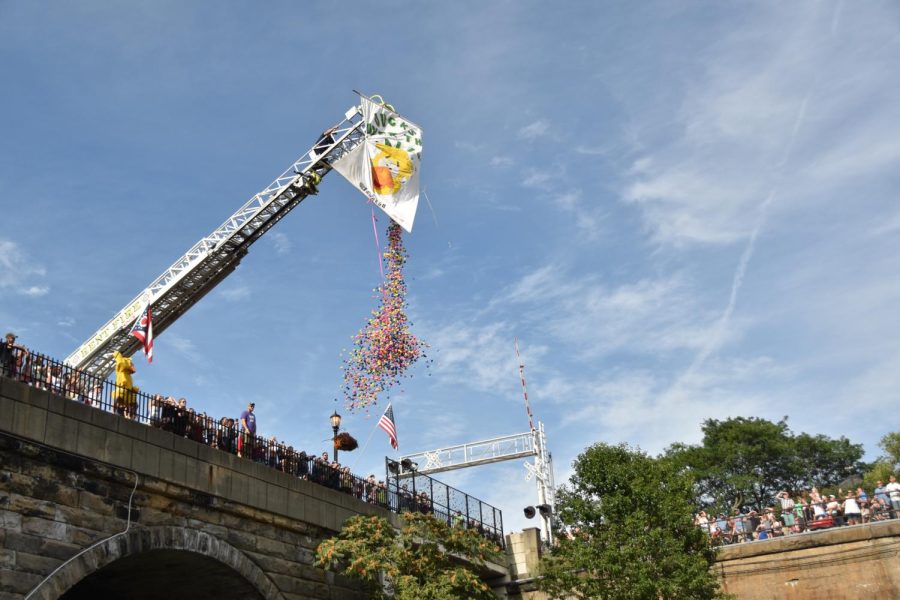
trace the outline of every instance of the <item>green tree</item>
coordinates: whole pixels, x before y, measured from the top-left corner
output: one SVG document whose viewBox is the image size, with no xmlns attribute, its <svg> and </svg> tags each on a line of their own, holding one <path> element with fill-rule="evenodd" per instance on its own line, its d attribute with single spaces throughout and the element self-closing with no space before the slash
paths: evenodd
<svg viewBox="0 0 900 600">
<path fill-rule="evenodd" d="M 720 597 L 718 581 L 710 569 L 714 559 L 705 534 L 693 525 L 692 517 L 694 512 L 692 479 L 671 461 L 653 458 L 626 445 L 614 446 L 600 443 L 589 448 L 577 458 L 569 483 L 557 491 L 557 519 L 567 531 L 560 531 L 557 544 L 542 561 L 540 586 L 554 598 L 645 599 L 704 599 Z"/>
<path fill-rule="evenodd" d="M 679 467 L 690 472 L 695 479 L 696 504 L 702 506 L 710 506 L 717 510 L 728 510 L 747 505 L 759 507 L 772 503 L 776 493 L 782 490 L 795 491 L 807 487 L 823 487 L 836 485 L 849 475 L 863 472 L 865 465 L 859 461 L 864 453 L 862 444 L 853 444 L 846 438 L 831 439 L 823 435 L 793 434 L 787 425 L 787 418 L 774 422 L 759 418 L 738 417 L 721 421 L 710 419 L 702 424 L 703 438 L 701 445 L 675 444 L 667 450 L 666 457 Z"/>
<path fill-rule="evenodd" d="M 465 557 L 469 563 L 478 566 L 498 558 L 501 549 L 473 530 L 460 527 L 449 527 L 447 523 L 432 516 L 415 513 L 403 513 L 403 527 L 398 531 L 384 518 L 373 516 L 356 516 L 347 520 L 339 534 L 322 542 L 316 550 L 316 565 L 362 581 L 373 598 L 380 599 L 391 597 L 397 600 L 451 600 L 455 599 L 496 600 L 492 590 L 468 567 L 456 557 Z M 386 588 L 392 589 L 393 597 L 386 594 Z"/>
<path fill-rule="evenodd" d="M 878 445 L 885 453 L 874 462 L 864 476 L 864 486 L 870 491 L 875 488 L 877 481 L 887 482 L 890 475 L 895 474 L 900 470 L 900 432 L 892 432 L 884 435 L 881 439 Z"/>
</svg>

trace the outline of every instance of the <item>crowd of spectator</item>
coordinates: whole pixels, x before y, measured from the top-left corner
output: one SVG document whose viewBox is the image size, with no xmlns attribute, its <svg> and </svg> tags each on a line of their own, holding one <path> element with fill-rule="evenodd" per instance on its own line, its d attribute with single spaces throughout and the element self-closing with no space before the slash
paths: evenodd
<svg viewBox="0 0 900 600">
<path fill-rule="evenodd" d="M 97 409 L 109 411 L 202 444 L 254 461 L 303 479 L 355 496 L 360 500 L 398 512 L 420 512 L 435 515 L 454 526 L 474 528 L 490 539 L 502 544 L 501 532 L 474 519 L 468 519 L 460 512 L 436 505 L 425 491 L 410 492 L 404 484 L 391 491 L 389 484 L 371 474 L 365 479 L 353 475 L 349 467 L 329 458 L 327 450 L 318 455 L 297 449 L 272 435 L 267 438 L 256 436 L 255 404 L 251 402 L 238 418 L 226 417 L 217 418 L 188 406 L 186 398 L 136 393 L 137 402 L 122 402 L 127 392 L 113 383 L 31 352 L 23 346 L 16 343 L 17 336 L 9 332 L 0 348 L 0 375 L 15 379 Z"/>
<path fill-rule="evenodd" d="M 806 532 L 837 527 L 871 523 L 900 517 L 900 484 L 892 474 L 887 485 L 879 480 L 870 496 L 861 486 L 853 490 L 838 489 L 837 494 L 824 494 L 816 488 L 802 490 L 794 494 L 784 491 L 777 493 L 771 504 L 762 509 L 734 510 L 730 516 L 724 513 L 708 514 L 702 510 L 695 515 L 694 523 L 706 532 L 714 544 L 731 544 L 770 539 Z"/>
</svg>

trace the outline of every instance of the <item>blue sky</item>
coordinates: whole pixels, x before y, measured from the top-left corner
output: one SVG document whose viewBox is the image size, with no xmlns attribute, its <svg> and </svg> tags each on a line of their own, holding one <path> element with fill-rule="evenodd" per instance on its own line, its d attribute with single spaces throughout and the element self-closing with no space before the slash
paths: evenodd
<svg viewBox="0 0 900 600">
<path fill-rule="evenodd" d="M 48 2 L 0 2 L 0 72 L 4 81 L 0 115 L 0 328 L 14 330 L 28 347 L 63 358 L 191 246 L 277 176 L 356 101 L 352 89 L 381 94 L 424 130 L 423 183 L 435 211 L 422 202 L 408 249 L 407 278 L 414 331 L 431 344 L 432 368 L 419 368 L 394 398 L 402 450 L 411 452 L 527 430 L 513 342 L 520 338 L 534 411 L 545 424 L 561 482 L 577 454 L 591 443 L 627 441 L 655 453 L 674 441 L 697 442 L 704 418 L 789 416 L 793 430 L 847 436 L 875 456 L 877 439 L 900 426 L 896 410 L 900 385 L 900 167 L 900 10 L 894 2 L 691 3 L 533 2 L 378 3 Z M 308 450 L 324 450 L 331 410 L 343 411 L 347 430 L 365 443 L 378 415 L 348 415 L 339 403 L 341 354 L 376 303 L 371 291 L 379 282 L 369 210 L 362 196 L 333 172 L 320 189 L 256 244 L 235 273 L 156 340 L 154 365 L 135 357 L 141 389 L 180 396 L 213 415 L 235 415 L 248 400 L 256 401 L 260 429 Z M 519 461 L 446 475 L 441 478 L 504 509 L 508 528 L 527 526 L 519 511 L 536 497 Z M 381 472 L 388 440 L 378 431 L 365 452 L 349 456 L 356 473 Z"/>
</svg>

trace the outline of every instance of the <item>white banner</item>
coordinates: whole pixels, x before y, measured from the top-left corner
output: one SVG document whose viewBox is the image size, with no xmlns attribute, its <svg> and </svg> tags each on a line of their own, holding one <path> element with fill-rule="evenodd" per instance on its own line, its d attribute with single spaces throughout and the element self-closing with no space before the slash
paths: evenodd
<svg viewBox="0 0 900 600">
<path fill-rule="evenodd" d="M 422 145 L 422 132 L 419 127 L 407 121 L 394 111 L 365 97 L 362 97 L 362 110 L 366 131 L 365 141 L 335 162 L 332 167 L 408 232 L 412 231 L 419 195 L 419 174 Z"/>
</svg>

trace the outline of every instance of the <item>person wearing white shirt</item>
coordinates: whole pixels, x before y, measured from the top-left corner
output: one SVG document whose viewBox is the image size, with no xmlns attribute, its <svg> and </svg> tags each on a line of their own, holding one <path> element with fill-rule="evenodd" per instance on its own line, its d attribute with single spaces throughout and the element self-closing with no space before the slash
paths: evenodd
<svg viewBox="0 0 900 600">
<path fill-rule="evenodd" d="M 897 482 L 896 476 L 891 475 L 888 483 L 884 489 L 889 496 L 893 512 L 895 517 L 900 513 L 900 483 Z"/>
</svg>

